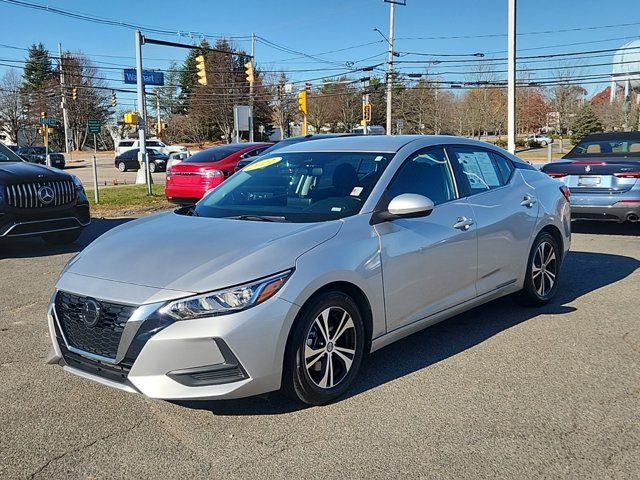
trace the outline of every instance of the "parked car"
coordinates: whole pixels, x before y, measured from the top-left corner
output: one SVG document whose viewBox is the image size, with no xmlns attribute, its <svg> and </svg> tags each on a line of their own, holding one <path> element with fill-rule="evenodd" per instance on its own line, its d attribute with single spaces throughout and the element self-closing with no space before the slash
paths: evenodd
<svg viewBox="0 0 640 480">
<path fill-rule="evenodd" d="M 536 143 L 541 145 L 542 146 L 546 146 L 549 144 L 553 143 L 553 138 L 550 137 L 545 135 L 538 134 L 534 134 L 527 137 L 526 137 L 525 141 L 527 144 Z"/>
<path fill-rule="evenodd" d="M 187 149 L 185 146 L 177 145 L 168 145 L 159 139 L 151 138 L 146 140 L 146 148 L 150 148 L 167 155 L 170 155 L 174 153 L 187 153 Z M 139 140 L 135 139 L 122 139 L 117 144 L 115 151 L 116 157 L 130 150 L 136 149 L 140 148 Z"/>
<path fill-rule="evenodd" d="M 556 295 L 561 264 L 570 246 L 570 210 L 567 187 L 499 148 L 471 139 L 434 136 L 360 136 L 294 144 L 248 166 L 208 194 L 194 206 L 129 222 L 98 238 L 66 266 L 58 282 L 47 314 L 53 345 L 48 361 L 86 378 L 127 391 L 165 399 L 232 399 L 281 389 L 303 403 L 320 404 L 333 400 L 350 388 L 367 354 L 435 323 L 496 298 L 511 294 L 527 305 L 544 305 Z M 161 237 L 151 250 L 148 242 Z"/>
<path fill-rule="evenodd" d="M 234 173 L 238 161 L 242 158 L 249 158 L 258 156 L 273 144 L 270 143 L 237 143 L 206 149 L 172 166 L 167 172 L 165 192 L 169 201 L 182 204 L 192 204 L 202 198 L 206 192 L 218 186 L 229 176 Z"/>
<path fill-rule="evenodd" d="M 119 171 L 124 172 L 131 170 L 135 171 L 139 170 L 140 166 L 138 159 L 139 149 L 127 150 L 126 152 L 116 157 L 114 162 L 115 166 Z M 170 158 L 166 155 L 154 149 L 148 149 L 147 153 L 149 157 L 149 169 L 151 173 L 158 171 L 165 171 L 168 159 Z"/>
<path fill-rule="evenodd" d="M 0 239 L 19 239 L 31 236 L 39 236 L 48 243 L 59 245 L 74 242 L 79 236 L 83 228 L 90 223 L 90 215 L 88 201 L 81 182 L 76 176 L 68 174 L 57 169 L 25 161 L 7 147 L 0 143 Z"/>
<path fill-rule="evenodd" d="M 19 147 L 16 153 L 25 160 L 31 163 L 35 163 L 43 165 L 46 165 L 47 148 L 43 146 L 32 146 L 30 147 Z M 51 164 L 51 166 L 60 169 L 64 169 L 65 165 L 65 158 L 63 154 L 49 149 L 49 157 Z"/>
<path fill-rule="evenodd" d="M 562 160 L 544 165 L 542 171 L 561 181 L 570 188 L 573 219 L 594 220 L 603 220 L 621 222 L 627 221 L 636 222 L 640 220 L 640 132 L 614 132 L 589 135 L 580 141 Z"/>
<path fill-rule="evenodd" d="M 384 127 L 377 125 L 370 125 L 366 127 L 366 135 L 385 135 L 386 131 Z M 358 126 L 351 130 L 352 133 L 363 135 L 365 134 L 365 126 Z"/>
<path fill-rule="evenodd" d="M 235 172 L 243 168 L 260 157 L 271 154 L 271 152 L 275 151 L 290 145 L 307 141 L 341 137 L 352 136 L 356 134 L 346 133 L 340 133 L 336 134 L 310 134 L 303 136 L 290 137 L 279 141 L 261 152 L 259 156 L 256 155 L 251 152 L 242 155 L 236 165 Z"/>
</svg>

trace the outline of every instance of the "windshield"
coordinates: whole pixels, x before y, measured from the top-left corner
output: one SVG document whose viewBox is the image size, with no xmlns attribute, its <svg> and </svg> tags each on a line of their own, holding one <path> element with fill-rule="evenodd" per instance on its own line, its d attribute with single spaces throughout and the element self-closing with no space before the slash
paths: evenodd
<svg viewBox="0 0 640 480">
<path fill-rule="evenodd" d="M 628 139 L 630 140 L 611 139 L 589 140 L 588 138 L 579 142 L 567 155 L 567 157 L 576 156 L 591 155 L 595 156 L 628 155 L 640 157 L 640 139 Z"/>
<path fill-rule="evenodd" d="M 246 148 L 251 145 L 239 143 L 239 144 L 226 145 L 207 149 L 200 152 L 186 159 L 183 163 L 202 163 L 217 162 L 241 150 Z"/>
<path fill-rule="evenodd" d="M 23 160 L 16 154 L 10 149 L 4 145 L 5 144 L 0 143 L 0 162 L 22 162 Z"/>
<path fill-rule="evenodd" d="M 393 155 L 389 153 L 329 152 L 314 153 L 285 153 L 263 158 L 249 165 L 204 197 L 195 207 L 195 215 L 210 217 L 236 217 L 249 216 L 248 220 L 271 220 L 297 222 L 316 222 L 343 218 L 358 213 Z"/>
</svg>

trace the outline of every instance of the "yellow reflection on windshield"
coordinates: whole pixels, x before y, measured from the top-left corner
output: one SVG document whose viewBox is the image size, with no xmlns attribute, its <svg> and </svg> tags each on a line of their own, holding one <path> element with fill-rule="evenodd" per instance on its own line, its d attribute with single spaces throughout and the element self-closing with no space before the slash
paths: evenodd
<svg viewBox="0 0 640 480">
<path fill-rule="evenodd" d="M 273 157 L 265 159 L 250 164 L 243 169 L 243 171 L 248 171 L 260 169 L 277 163 L 281 161 L 283 157 Z"/>
</svg>

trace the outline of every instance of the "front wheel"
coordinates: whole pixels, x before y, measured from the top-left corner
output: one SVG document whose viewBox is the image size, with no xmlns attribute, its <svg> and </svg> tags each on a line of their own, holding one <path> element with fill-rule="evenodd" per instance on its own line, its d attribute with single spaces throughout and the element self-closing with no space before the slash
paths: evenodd
<svg viewBox="0 0 640 480">
<path fill-rule="evenodd" d="M 553 236 L 546 232 L 541 232 L 534 242 L 529 256 L 525 280 L 523 289 L 514 296 L 518 303 L 528 306 L 540 306 L 546 304 L 555 296 L 557 289 L 557 283 L 561 259 L 561 252 L 559 246 Z"/>
<path fill-rule="evenodd" d="M 126 164 L 123 162 L 119 162 L 118 165 L 118 170 L 121 172 L 125 172 L 127 171 Z"/>
<path fill-rule="evenodd" d="M 79 237 L 82 231 L 81 229 L 75 229 L 73 230 L 63 231 L 44 234 L 41 237 L 44 241 L 52 245 L 66 245 L 75 242 Z"/>
<path fill-rule="evenodd" d="M 320 295 L 302 310 L 296 322 L 285 354 L 283 370 L 283 389 L 286 394 L 294 399 L 310 405 L 320 405 L 328 402 L 343 394 L 350 386 L 357 374 L 364 355 L 365 341 L 365 332 L 362 316 L 357 305 L 352 298 L 341 292 L 333 291 Z"/>
<path fill-rule="evenodd" d="M 155 163 L 154 162 L 150 162 L 149 165 L 149 172 L 151 173 L 155 173 L 157 168 Z"/>
</svg>

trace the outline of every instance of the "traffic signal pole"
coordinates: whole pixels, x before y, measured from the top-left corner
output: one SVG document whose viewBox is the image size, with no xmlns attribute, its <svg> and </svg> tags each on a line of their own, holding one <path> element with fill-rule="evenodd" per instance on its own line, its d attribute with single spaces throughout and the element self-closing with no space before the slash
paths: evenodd
<svg viewBox="0 0 640 480">
<path fill-rule="evenodd" d="M 391 0 L 390 4 L 389 37 L 389 48 L 386 90 L 387 97 L 386 100 L 386 135 L 392 135 L 392 105 L 393 71 L 394 45 L 394 28 L 395 6 L 395 2 Z"/>
<path fill-rule="evenodd" d="M 253 80 L 249 82 L 250 91 L 249 92 L 250 109 L 249 126 L 249 141 L 252 142 L 254 141 L 254 82 Z M 255 42 L 255 35 L 253 32 L 251 35 L 251 54 L 252 70 L 254 64 Z"/>
<path fill-rule="evenodd" d="M 151 178 L 149 170 L 149 164 L 146 146 L 146 123 L 144 89 L 142 63 L 142 48 L 143 38 L 140 30 L 136 30 L 135 35 L 136 59 L 137 95 L 137 104 L 139 116 L 139 156 L 140 168 L 137 175 L 136 184 L 146 183 L 148 196 L 152 194 L 151 185 Z"/>
</svg>

